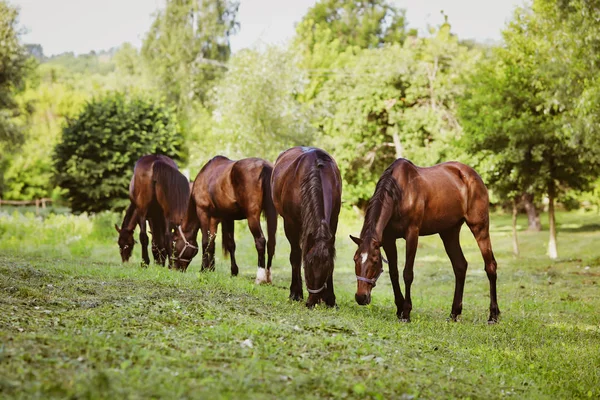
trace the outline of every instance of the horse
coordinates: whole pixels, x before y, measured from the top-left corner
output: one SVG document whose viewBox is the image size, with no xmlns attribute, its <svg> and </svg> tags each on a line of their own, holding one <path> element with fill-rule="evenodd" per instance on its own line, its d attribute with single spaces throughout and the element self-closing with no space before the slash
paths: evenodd
<svg viewBox="0 0 600 400">
<path fill-rule="evenodd" d="M 165 259 L 169 258 L 169 266 L 172 266 L 172 230 L 181 224 L 187 211 L 188 202 L 190 195 L 189 183 L 187 179 L 178 169 L 174 161 L 165 155 L 147 155 L 142 157 L 136 162 L 129 189 L 130 203 L 120 229 L 115 223 L 115 227 L 119 234 L 118 242 L 123 263 L 128 261 L 133 249 L 134 241 L 133 234 L 136 224 L 140 226 L 140 241 L 142 248 L 142 258 L 145 265 L 149 265 L 148 249 L 148 237 L 146 231 L 146 220 L 149 221 L 153 239 L 152 252 L 156 262 L 164 266 Z"/>
<path fill-rule="evenodd" d="M 290 262 L 292 269 L 292 276 L 289 299 L 299 301 L 303 299 L 303 288 L 300 264 L 304 264 L 304 273 L 309 296 L 306 303 L 307 307 L 311 308 L 320 301 L 324 301 L 327 306 L 333 307 L 336 303 L 333 281 L 335 250 L 335 237 L 341 205 L 341 176 L 336 163 L 330 155 L 321 149 L 309 147 L 294 147 L 280 154 L 274 166 L 271 182 L 274 204 L 277 211 L 283 218 L 286 237 L 291 245 Z"/>
<path fill-rule="evenodd" d="M 473 168 L 458 162 L 447 162 L 425 168 L 416 166 L 408 160 L 400 158 L 390 165 L 379 179 L 374 194 L 368 203 L 360 238 L 349 236 L 358 246 L 354 258 L 357 283 L 356 302 L 360 305 L 368 305 L 371 300 L 371 292 L 383 270 L 380 249 L 382 245 L 389 262 L 389 274 L 393 289 L 398 318 L 403 322 L 410 322 L 410 313 L 412 308 L 411 287 L 413 280 L 413 269 L 419 236 L 439 234 L 452 265 L 455 276 L 455 288 L 450 317 L 454 322 L 462 312 L 462 302 L 467 266 L 460 244 L 459 236 L 462 225 L 466 222 L 476 240 L 484 260 L 484 266 L 490 285 L 490 311 L 488 323 L 497 323 L 500 313 L 496 295 L 497 263 L 493 254 L 489 231 L 489 200 L 487 188 L 481 178 Z M 403 297 L 399 283 L 396 238 L 404 238 L 406 242 L 406 256 L 403 274 L 407 298 Z"/>
<path fill-rule="evenodd" d="M 270 184 L 272 165 L 261 158 L 248 158 L 236 161 L 223 156 L 215 156 L 203 166 L 194 181 L 186 218 L 175 236 L 175 262 L 178 267 L 186 271 L 192 259 L 199 251 L 197 240 L 198 230 L 202 231 L 202 271 L 215 269 L 215 241 L 218 225 L 222 224 L 222 243 L 224 255 L 231 255 L 231 275 L 236 276 L 239 270 L 235 257 L 234 221 L 246 219 L 254 240 L 258 256 L 258 265 L 256 283 L 272 283 L 271 266 L 276 244 L 277 215 L 272 202 Z M 261 212 L 266 216 L 268 242 L 264 237 L 260 222 Z M 265 243 L 268 256 L 267 264 L 265 269 Z"/>
</svg>

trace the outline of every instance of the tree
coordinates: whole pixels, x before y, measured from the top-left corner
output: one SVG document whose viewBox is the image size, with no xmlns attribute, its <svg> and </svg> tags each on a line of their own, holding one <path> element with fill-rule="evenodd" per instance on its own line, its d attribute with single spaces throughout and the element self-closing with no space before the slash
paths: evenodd
<svg viewBox="0 0 600 400">
<path fill-rule="evenodd" d="M 185 159 L 183 139 L 173 112 L 164 106 L 140 97 L 128 98 L 119 93 L 112 93 L 88 102 L 77 118 L 68 121 L 63 131 L 62 139 L 54 149 L 54 174 L 57 184 L 67 191 L 67 198 L 74 212 L 92 212 L 123 209 L 127 204 L 129 183 L 134 163 L 142 156 L 148 154 L 165 154 L 177 160 Z"/>
<path fill-rule="evenodd" d="M 159 87 L 166 96 L 168 101 L 182 109 L 195 100 L 206 102 L 209 91 L 216 79 L 222 76 L 226 62 L 231 55 L 229 37 L 235 33 L 238 27 L 236 16 L 239 3 L 231 0 L 168 0 L 165 9 L 158 12 L 152 26 L 143 43 L 142 55 L 156 79 Z"/>
<path fill-rule="evenodd" d="M 297 65 L 297 61 L 290 51 L 273 46 L 261 50 L 242 50 L 230 60 L 229 69 L 215 90 L 214 109 L 217 123 L 213 129 L 218 151 L 237 157 L 245 157 L 256 155 L 274 160 L 280 152 L 290 146 L 311 144 L 314 130 L 310 124 L 310 108 L 297 101 L 296 96 L 303 91 L 304 75 Z"/>
<path fill-rule="evenodd" d="M 355 55 L 344 53 L 348 60 L 345 67 L 329 77 L 316 99 L 316 108 L 324 110 L 318 123 L 322 128 L 323 134 L 319 141 L 336 157 L 344 178 L 344 196 L 347 201 L 360 206 L 364 205 L 372 193 L 381 172 L 397 157 L 406 157 L 421 165 L 431 165 L 453 156 L 452 150 L 454 139 L 461 132 L 455 116 L 455 98 L 462 89 L 460 80 L 462 68 L 469 68 L 477 59 L 475 50 L 471 51 L 459 44 L 457 38 L 450 33 L 450 26 L 446 24 L 426 38 L 410 38 L 402 44 L 387 45 L 377 49 L 364 49 Z"/>
<path fill-rule="evenodd" d="M 578 189 L 585 188 L 595 175 L 598 164 L 594 149 L 582 147 L 570 124 L 568 102 L 558 103 L 548 94 L 557 91 L 555 71 L 560 63 L 556 58 L 554 43 L 547 40 L 545 32 L 552 28 L 544 17 L 528 9 L 518 9 L 512 22 L 504 32 L 505 47 L 495 49 L 491 61 L 481 64 L 481 68 L 472 76 L 466 97 L 460 103 L 459 111 L 465 134 L 466 148 L 486 159 L 488 183 L 502 194 L 529 193 L 546 194 L 549 200 L 549 216 L 550 234 L 548 254 L 552 258 L 557 258 L 556 227 L 554 211 L 555 201 L 559 194 L 569 188 Z"/>
<path fill-rule="evenodd" d="M 371 0 L 367 1 L 349 0 L 321 0 L 311 8 L 296 27 L 296 36 L 294 40 L 294 47 L 301 57 L 301 65 L 311 73 L 310 82 L 301 98 L 305 101 L 311 101 L 315 99 L 324 83 L 336 70 L 344 67 L 344 58 L 341 54 L 354 55 L 362 49 L 373 49 L 381 47 L 385 44 L 403 43 L 409 35 L 416 36 L 416 30 L 406 31 L 405 11 L 397 8 L 389 0 Z"/>
<path fill-rule="evenodd" d="M 13 119 L 20 114 L 20 110 L 14 98 L 16 90 L 20 88 L 26 75 L 28 68 L 28 56 L 25 48 L 20 42 L 19 37 L 21 32 L 17 26 L 18 20 L 18 9 L 9 5 L 5 0 L 0 0 L 0 143 L 7 145 L 14 145 L 19 143 L 22 139 L 22 135 Z"/>
<path fill-rule="evenodd" d="M 313 53 L 316 46 L 323 43 L 323 37 L 319 34 L 325 31 L 331 31 L 328 41 L 338 40 L 340 50 L 344 50 L 349 47 L 357 47 L 362 49 L 379 47 L 385 43 L 402 43 L 407 37 L 406 28 L 405 11 L 394 6 L 389 0 L 370 0 L 366 1 L 352 0 L 321 0 L 310 9 L 296 28 L 296 41 L 305 52 Z"/>
</svg>

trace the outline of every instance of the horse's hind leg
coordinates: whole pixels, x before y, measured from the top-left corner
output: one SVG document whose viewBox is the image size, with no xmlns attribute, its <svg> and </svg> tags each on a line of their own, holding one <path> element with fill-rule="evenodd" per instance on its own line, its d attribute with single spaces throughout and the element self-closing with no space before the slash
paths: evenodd
<svg viewBox="0 0 600 400">
<path fill-rule="evenodd" d="M 490 313 L 488 323 L 496 323 L 498 320 L 500 312 L 497 301 L 496 283 L 497 279 L 497 264 L 492 249 L 489 233 L 489 220 L 487 214 L 485 219 L 476 223 L 467 223 L 472 232 L 478 244 L 484 260 L 484 266 L 490 285 Z"/>
<path fill-rule="evenodd" d="M 263 234 L 260 223 L 260 210 L 257 215 L 249 216 L 248 221 L 249 228 L 251 232 L 254 237 L 255 245 L 258 255 L 258 267 L 256 279 L 256 284 L 267 283 L 271 283 L 270 270 L 265 270 L 265 258 L 266 240 Z"/>
<path fill-rule="evenodd" d="M 213 218 L 211 218 L 203 212 L 199 212 L 198 215 L 200 222 L 200 228 L 202 236 L 202 262 L 201 271 L 210 270 L 214 270 L 215 261 L 214 256 L 216 229 L 217 221 Z"/>
<path fill-rule="evenodd" d="M 303 299 L 303 292 L 301 272 L 301 259 L 300 234 L 297 225 L 293 224 L 290 220 L 284 219 L 284 230 L 291 247 L 290 257 L 289 257 L 292 270 L 292 275 L 289 298 L 296 301 L 299 301 Z"/>
<path fill-rule="evenodd" d="M 460 245 L 460 233 L 462 222 L 460 224 L 444 232 L 440 233 L 440 237 L 442 238 L 446 252 L 452 264 L 455 276 L 455 287 L 454 296 L 450 318 L 454 321 L 457 321 L 458 316 L 462 314 L 462 302 L 467 269 L 468 265 L 467 261 L 465 258 Z"/>
<path fill-rule="evenodd" d="M 231 260 L 231 276 L 238 276 L 239 269 L 235 258 L 236 242 L 235 244 L 234 234 L 235 220 L 223 220 L 222 222 L 223 246 L 226 253 L 229 253 Z"/>
</svg>

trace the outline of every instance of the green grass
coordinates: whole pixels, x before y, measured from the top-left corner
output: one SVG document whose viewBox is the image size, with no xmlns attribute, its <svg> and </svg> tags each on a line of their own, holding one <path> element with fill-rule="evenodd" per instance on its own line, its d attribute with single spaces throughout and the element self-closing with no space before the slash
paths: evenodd
<svg viewBox="0 0 600 400">
<path fill-rule="evenodd" d="M 359 232 L 360 220 L 347 213 L 339 230 L 335 283 L 339 309 L 306 309 L 303 304 L 287 301 L 290 280 L 289 247 L 280 230 L 271 286 L 254 286 L 256 255 L 251 237 L 244 223 L 237 226 L 239 277 L 229 277 L 229 262 L 217 253 L 217 272 L 199 274 L 199 260 L 195 259 L 186 275 L 158 267 L 139 268 L 139 246 L 132 263 L 121 266 L 111 224 L 115 216 L 49 218 L 43 221 L 30 216 L 0 216 L 0 398 L 370 398 L 600 398 L 600 216 L 595 214 L 565 213 L 558 215 L 560 260 L 550 261 L 545 255 L 547 233 L 519 232 L 522 257 L 511 256 L 510 216 L 492 215 L 492 241 L 499 266 L 499 304 L 502 312 L 500 324 L 487 326 L 489 288 L 481 257 L 467 228 L 463 232 L 463 247 L 469 263 L 461 322 L 447 323 L 455 280 L 439 237 L 421 238 L 417 256 L 413 294 L 412 323 L 397 323 L 389 277 L 385 273 L 377 284 L 371 306 L 361 307 L 354 302 L 355 282 L 352 258 L 355 247 L 346 234 Z M 404 241 L 397 241 L 403 255 Z"/>
</svg>

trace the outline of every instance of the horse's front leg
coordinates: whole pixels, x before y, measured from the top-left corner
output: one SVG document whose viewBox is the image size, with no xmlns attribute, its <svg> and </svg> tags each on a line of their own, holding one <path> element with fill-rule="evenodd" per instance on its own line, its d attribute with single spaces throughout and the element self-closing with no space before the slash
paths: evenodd
<svg viewBox="0 0 600 400">
<path fill-rule="evenodd" d="M 289 258 L 292 270 L 292 276 L 290 288 L 290 294 L 289 298 L 296 301 L 299 301 L 303 299 L 303 292 L 301 270 L 301 257 L 300 238 L 299 231 L 296 224 L 294 224 L 292 220 L 284 219 L 284 228 L 286 236 L 290 244 L 291 250 Z"/>
<path fill-rule="evenodd" d="M 389 274 L 394 293 L 396 308 L 397 306 L 397 317 L 402 320 L 402 312 L 404 304 L 404 298 L 400 287 L 399 280 L 398 264 L 396 243 L 394 238 L 384 238 L 383 246 L 385 253 L 388 258 L 389 268 Z"/>
<path fill-rule="evenodd" d="M 414 275 L 413 271 L 415 258 L 418 245 L 419 231 L 418 229 L 409 229 L 406 238 L 406 259 L 403 274 L 405 285 L 406 296 L 403 307 L 402 315 L 401 319 L 406 322 L 410 322 L 410 313 L 412 309 L 411 290 L 411 286 L 413 281 Z"/>
</svg>

